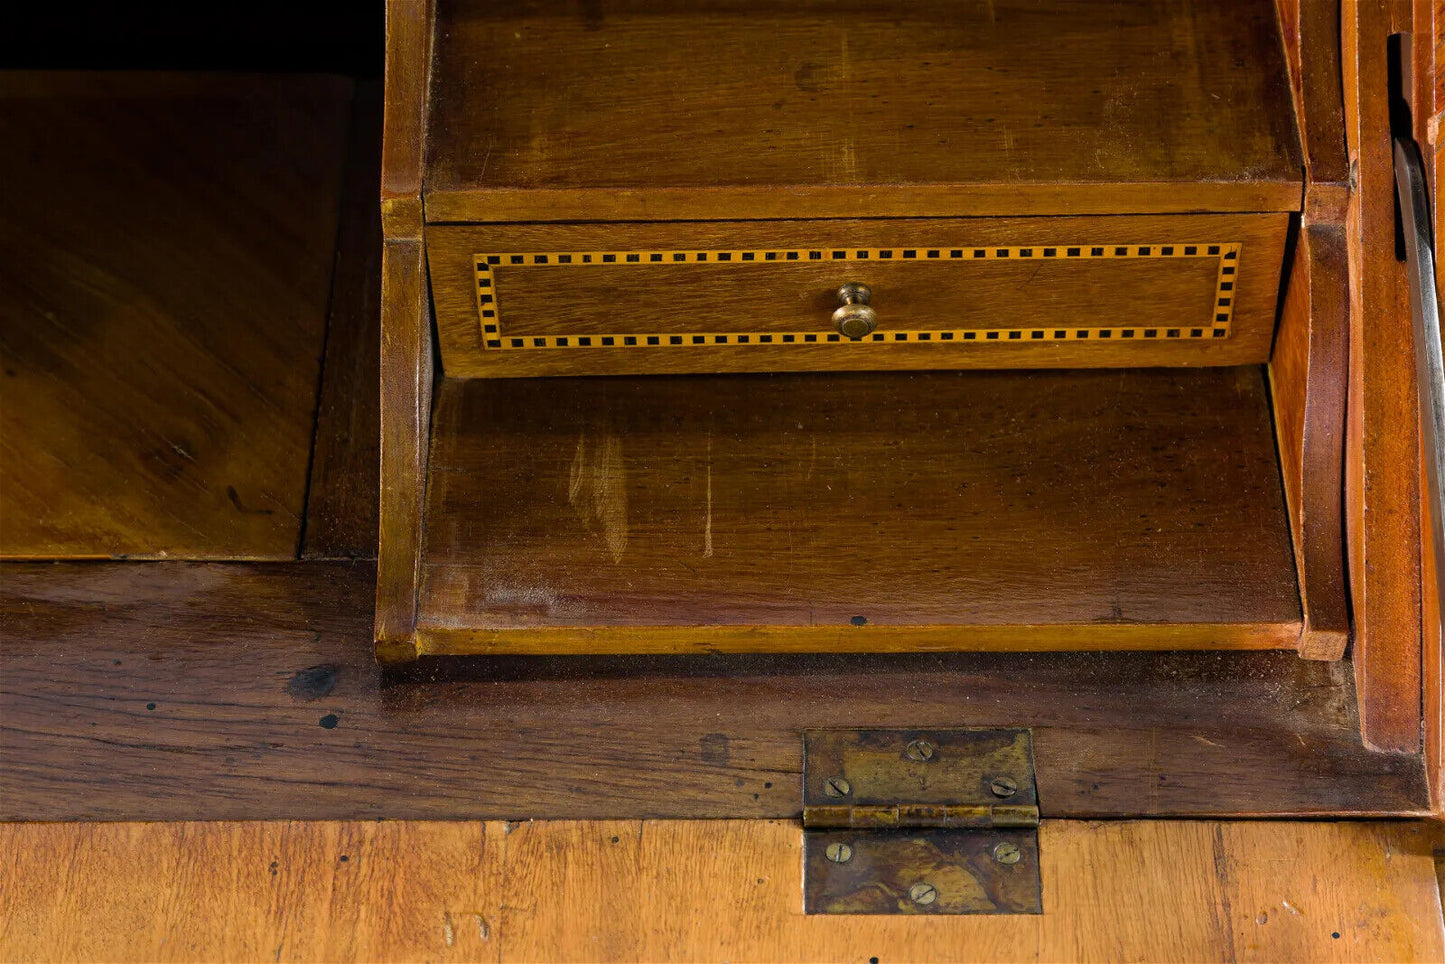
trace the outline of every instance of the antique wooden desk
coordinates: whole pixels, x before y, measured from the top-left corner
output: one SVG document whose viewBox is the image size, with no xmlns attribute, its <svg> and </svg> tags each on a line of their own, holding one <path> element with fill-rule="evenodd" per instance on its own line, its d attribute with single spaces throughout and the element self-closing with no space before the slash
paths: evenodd
<svg viewBox="0 0 1445 964">
<path fill-rule="evenodd" d="M 1233 893 L 1209 932 L 1242 949 L 1266 931 L 1230 876 L 1246 835 L 1284 864 L 1301 858 L 1288 824 L 1219 824 L 1220 818 L 1418 816 L 1440 812 L 1440 650 L 1428 477 L 1410 300 L 1430 238 L 1407 156 L 1399 216 L 1393 141 L 1420 152 L 1430 178 L 1438 108 L 1432 6 L 1245 2 L 1227 5 L 841 4 L 466 4 L 390 3 L 381 238 L 367 136 L 380 127 L 358 98 L 339 231 L 334 222 L 349 87 L 333 82 L 177 81 L 54 77 L 5 89 L 6 128 L 37 151 L 6 154 L 7 181 L 29 185 L 9 206 L 4 443 L 38 457 L 0 461 L 0 816 L 9 821 L 496 820 L 469 838 L 461 824 L 434 824 L 452 868 L 477 846 L 549 857 L 530 874 L 606 875 L 663 861 L 683 920 L 712 899 L 689 873 L 729 881 L 743 917 L 797 902 L 798 817 L 809 823 L 807 853 L 810 909 L 860 908 L 847 883 L 885 838 L 857 824 L 944 822 L 965 837 L 904 826 L 901 837 L 1001 884 L 962 910 L 1044 911 L 1040 933 L 1070 934 L 1077 907 L 1140 907 L 1185 879 L 1197 907 Z M 949 878 L 898 873 L 881 882 L 888 909 L 930 914 L 962 908 Z M 59 893 L 79 893 L 45 826 L 2 835 Z M 1417 875 L 1426 844 L 1359 826 L 1352 854 Z M 488 896 L 509 933 L 549 918 L 520 874 Z M 338 883 L 413 831 L 388 822 L 319 871 Z M 124 825 L 88 834 L 114 866 L 172 831 Z M 178 130 L 195 142 L 184 177 L 144 177 Z M 252 866 L 261 893 L 286 881 L 293 855 Z M 1309 946 L 1343 947 L 1366 927 L 1352 921 Z M 118 334 L 95 353 L 87 318 Z M 1216 818 L 1093 825 L 1093 818 Z M 171 843 L 224 838 L 182 826 Z M 1042 869 L 1043 897 L 1014 885 Z M 1116 847 L 1126 870 L 1097 871 Z M 994 934 L 1033 934 L 1018 917 Z"/>
</svg>

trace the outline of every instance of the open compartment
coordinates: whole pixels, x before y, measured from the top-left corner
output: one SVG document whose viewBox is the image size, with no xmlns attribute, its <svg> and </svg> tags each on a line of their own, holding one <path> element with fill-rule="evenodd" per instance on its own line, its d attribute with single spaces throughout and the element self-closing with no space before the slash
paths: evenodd
<svg viewBox="0 0 1445 964">
<path fill-rule="evenodd" d="M 1338 506 L 1342 367 L 1318 322 L 1339 281 L 1300 232 L 1306 171 L 1275 5 L 1049 4 L 715 3 L 704 11 L 642 0 L 604 4 L 585 16 L 565 4 L 439 0 L 433 17 L 399 22 L 424 69 L 389 73 L 397 97 L 416 105 L 415 184 L 387 197 L 390 313 L 383 323 L 383 517 L 377 615 L 378 655 L 495 654 L 1286 648 L 1337 659 L 1346 641 L 1340 520 L 1327 518 L 1331 487 Z"/>
<path fill-rule="evenodd" d="M 1250 367 L 1100 371 L 789 374 L 443 381 L 434 405 L 416 637 L 420 653 L 539 653 L 1294 647 L 1300 634 L 1301 612 L 1264 372 Z"/>
</svg>

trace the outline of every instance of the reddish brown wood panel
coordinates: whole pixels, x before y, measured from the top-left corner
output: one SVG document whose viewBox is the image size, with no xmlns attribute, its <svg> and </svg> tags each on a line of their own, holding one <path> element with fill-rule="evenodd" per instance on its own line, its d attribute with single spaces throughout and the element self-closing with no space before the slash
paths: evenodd
<svg viewBox="0 0 1445 964">
<path fill-rule="evenodd" d="M 371 565 L 315 562 L 284 565 L 160 564 L 11 565 L 0 576 L 0 820 L 113 820 L 413 818 L 796 817 L 800 807 L 801 730 L 807 727 L 1024 726 L 1033 728 L 1041 804 L 1046 816 L 1419 813 L 1429 804 L 1419 757 L 1373 753 L 1360 745 L 1348 664 L 1300 660 L 1292 653 L 1117 653 L 563 659 L 422 660 L 405 674 L 381 676 L 372 657 Z"/>
<path fill-rule="evenodd" d="M 1304 617 L 1299 650 L 1305 658 L 1340 659 L 1350 637 L 1343 530 L 1343 465 L 1347 383 L 1348 285 L 1344 234 L 1334 226 L 1308 225 L 1299 237 L 1269 372 L 1282 473 L 1289 507 Z"/>
<path fill-rule="evenodd" d="M 352 85 L 338 78 L 201 75 L 12 73 L 0 80 L 0 129 L 10 149 L 0 152 L 0 181 L 6 185 L 0 228 L 0 393 L 0 555 L 294 558 L 298 548 L 339 205 L 339 185 Z"/>
<path fill-rule="evenodd" d="M 1342 82 L 1341 15 L 1339 0 L 1279 0 L 1278 5 L 1293 90 L 1296 116 L 1301 135 L 1306 176 L 1305 193 L 1305 221 L 1339 223 L 1344 220 L 1350 190 Z"/>
<path fill-rule="evenodd" d="M 1395 200 L 1388 96 L 1387 46 L 1390 34 L 1409 28 L 1410 6 L 1394 0 L 1346 0 L 1342 15 L 1347 135 L 1358 191 L 1351 197 L 1347 236 L 1351 285 L 1350 377 L 1346 459 L 1346 519 L 1355 642 L 1353 656 L 1366 741 L 1383 749 L 1418 752 L 1421 738 L 1421 660 L 1419 430 L 1413 339 L 1403 264 L 1395 260 Z"/>
<path fill-rule="evenodd" d="M 1302 166 L 1275 12 L 1270 0 L 1181 5 L 1164 2 L 1041 4 L 1029 2 L 833 2 L 712 4 L 703 9 L 656 2 L 599 2 L 580 11 L 568 4 L 453 1 L 439 5 L 425 188 L 428 221 L 613 220 L 800 217 L 1299 210 Z"/>
</svg>

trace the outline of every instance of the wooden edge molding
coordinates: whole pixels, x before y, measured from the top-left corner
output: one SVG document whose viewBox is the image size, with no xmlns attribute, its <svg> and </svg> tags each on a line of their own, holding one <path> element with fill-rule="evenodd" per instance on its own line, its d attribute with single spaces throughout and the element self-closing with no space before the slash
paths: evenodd
<svg viewBox="0 0 1445 964">
<path fill-rule="evenodd" d="M 805 653 L 820 654 L 841 653 L 1055 652 L 1068 650 L 1149 651 L 1294 649 L 1300 644 L 1302 628 L 1299 622 L 1279 623 L 1109 625 L 1101 623 L 1036 625 L 846 626 L 715 626 L 711 627 L 641 626 L 530 628 L 521 630 L 494 630 L 421 624 L 416 628 L 416 654 L 457 656 L 614 654 Z"/>
<path fill-rule="evenodd" d="M 1395 199 L 1388 90 L 1388 44 L 1391 34 L 1410 30 L 1410 5 L 1394 0 L 1344 0 L 1341 20 L 1347 140 L 1356 189 L 1351 198 L 1346 236 L 1350 278 L 1349 394 L 1346 443 L 1346 521 L 1349 579 L 1355 633 L 1352 651 L 1364 741 L 1375 749 L 1419 753 L 1422 724 L 1422 691 L 1419 446 L 1420 440 L 1413 339 L 1403 265 L 1395 259 Z"/>
<path fill-rule="evenodd" d="M 381 196 L 383 230 L 388 239 L 420 240 L 423 220 L 421 193 L 425 147 L 426 105 L 434 16 L 434 0 L 386 0 L 386 41 Z"/>
<path fill-rule="evenodd" d="M 1343 459 L 1347 385 L 1348 289 L 1344 232 L 1336 226 L 1306 225 L 1299 236 L 1269 370 L 1274 411 L 1304 616 L 1298 652 L 1307 659 L 1342 659 L 1350 636 L 1343 527 Z"/>
<path fill-rule="evenodd" d="M 1299 180 L 1248 182 L 1191 182 L 1185 191 L 1175 182 L 1139 182 L 1106 185 L 1054 182 L 919 184 L 902 191 L 891 185 L 659 187 L 646 189 L 461 188 L 428 190 L 424 203 L 427 223 L 479 223 L 588 220 L 630 221 L 716 220 L 721 209 L 732 219 L 755 220 L 855 217 L 864 202 L 871 217 L 935 217 L 1118 214 L 1122 209 L 1130 214 L 1298 212 L 1302 204 L 1302 186 Z"/>
<path fill-rule="evenodd" d="M 388 662 L 415 658 L 414 632 L 422 537 L 424 491 L 428 457 L 433 369 L 431 321 L 426 292 L 424 255 L 420 242 L 403 241 L 386 243 L 382 260 L 381 412 L 379 534 L 375 632 L 378 659 Z"/>
</svg>

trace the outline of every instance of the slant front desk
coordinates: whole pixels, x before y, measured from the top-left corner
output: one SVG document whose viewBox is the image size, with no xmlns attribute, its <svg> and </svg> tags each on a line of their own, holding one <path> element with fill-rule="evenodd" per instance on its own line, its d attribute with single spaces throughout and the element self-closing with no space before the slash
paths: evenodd
<svg viewBox="0 0 1445 964">
<path fill-rule="evenodd" d="M 425 654 L 1281 648 L 1337 659 L 1347 631 L 1308 614 L 1310 581 L 1339 579 L 1338 528 L 1311 542 L 1301 528 L 1308 365 L 1285 358 L 1289 254 L 1303 204 L 1305 172 L 1283 41 L 1273 4 L 848 2 L 440 2 L 391 24 L 384 215 L 388 234 L 383 352 L 383 517 L 377 621 L 378 656 L 392 662 Z"/>
</svg>

